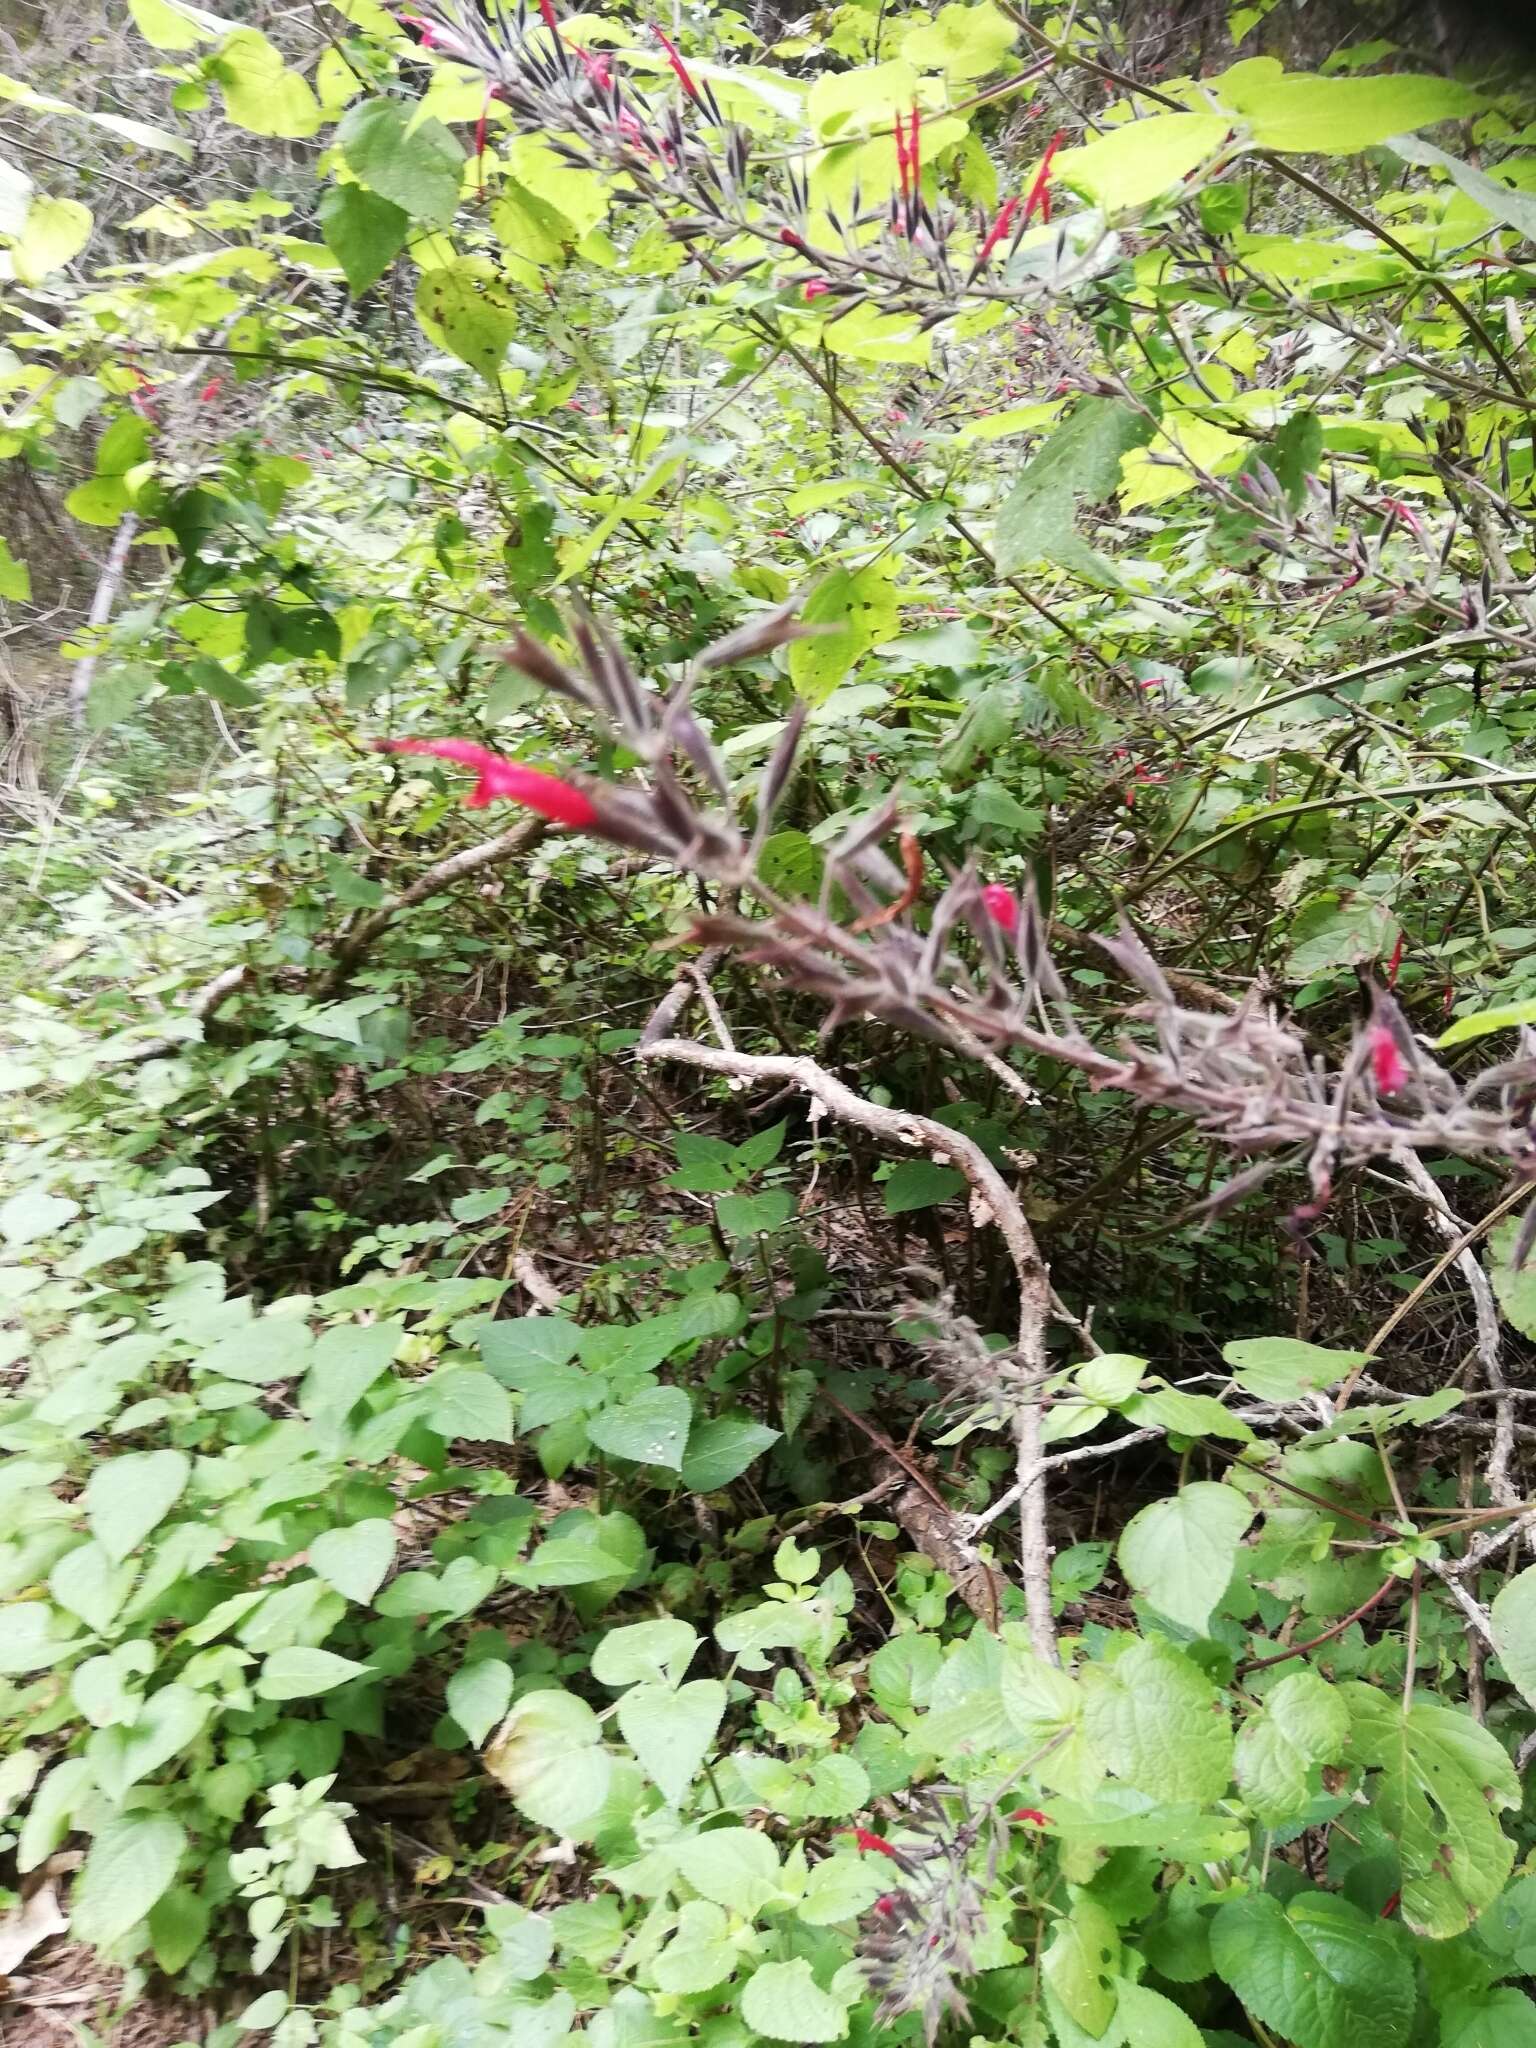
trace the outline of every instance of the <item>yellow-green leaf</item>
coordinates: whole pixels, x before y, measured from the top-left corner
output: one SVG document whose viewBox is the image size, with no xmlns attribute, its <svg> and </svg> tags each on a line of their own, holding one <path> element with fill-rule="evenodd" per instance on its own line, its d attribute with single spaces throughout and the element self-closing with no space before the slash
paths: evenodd
<svg viewBox="0 0 1536 2048">
<path fill-rule="evenodd" d="M 88 207 L 70 198 L 34 197 L 21 234 L 10 251 L 15 277 L 22 283 L 35 283 L 67 264 L 83 249 L 91 233 L 92 217 Z"/>
<path fill-rule="evenodd" d="M 129 0 L 130 11 L 140 34 L 157 50 L 185 51 L 216 38 L 232 25 L 228 22 L 187 4 L 185 0 Z"/>
<path fill-rule="evenodd" d="M 1055 160 L 1055 175 L 1107 211 L 1116 212 L 1143 207 L 1180 183 L 1190 173 L 1218 151 L 1232 124 L 1218 114 L 1169 112 L 1126 123 L 1082 146 L 1061 152 Z"/>
</svg>

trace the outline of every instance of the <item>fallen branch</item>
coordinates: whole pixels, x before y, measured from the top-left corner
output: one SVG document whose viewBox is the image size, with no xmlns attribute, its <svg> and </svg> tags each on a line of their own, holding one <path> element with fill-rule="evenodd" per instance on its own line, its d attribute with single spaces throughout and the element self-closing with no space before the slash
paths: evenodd
<svg viewBox="0 0 1536 2048">
<path fill-rule="evenodd" d="M 199 1021 L 206 1019 L 230 996 L 245 985 L 251 973 L 250 965 L 240 964 L 225 969 L 194 991 L 183 1004 L 181 1014 Z M 187 1035 L 177 1036 L 162 1036 L 139 1042 L 109 1063 L 115 1065 L 136 1065 L 173 1054 L 194 1041 Z"/>
<path fill-rule="evenodd" d="M 1053 1307 L 1048 1273 L 1021 1205 L 980 1146 L 968 1137 L 926 1117 L 872 1103 L 806 1056 L 754 1055 L 675 1036 L 643 1040 L 637 1055 L 647 1060 L 670 1060 L 738 1080 L 786 1083 L 810 1097 L 822 1113 L 900 1145 L 919 1149 L 956 1167 L 971 1187 L 973 1217 L 999 1228 L 1016 1273 L 1020 1295 L 1017 1358 L 1024 1396 L 1015 1403 L 1013 1421 L 1020 1520 L 1021 1565 L 1030 1635 L 1038 1655 L 1058 1661 L 1050 1589 L 1050 1551 L 1039 1401 L 1029 1397 L 1046 1375 L 1045 1334 Z"/>
<path fill-rule="evenodd" d="M 405 888 L 383 899 L 376 907 L 358 916 L 331 944 L 332 964 L 322 975 L 314 993 L 324 999 L 336 993 L 371 946 L 398 915 L 468 876 L 534 849 L 550 829 L 542 817 L 524 819 L 495 838 L 461 850 L 436 863 Z"/>
<path fill-rule="evenodd" d="M 358 918 L 331 944 L 331 961 L 310 992 L 316 1000 L 328 1000 L 336 994 L 376 940 L 397 916 L 469 875 L 533 849 L 549 830 L 543 819 L 527 819 L 494 838 L 445 857 L 404 888 Z M 181 1014 L 200 1020 L 209 1016 L 223 1001 L 246 983 L 252 970 L 243 964 L 224 969 L 194 992 L 183 1005 Z M 170 1054 L 189 1042 L 188 1036 L 162 1036 L 139 1043 L 120 1055 L 113 1065 L 138 1065 Z"/>
<path fill-rule="evenodd" d="M 139 515 L 131 510 L 123 514 L 93 596 L 87 622 L 88 629 L 103 629 L 108 624 L 127 565 L 130 550 L 139 526 Z M 93 650 L 81 660 L 70 680 L 68 702 L 71 719 L 77 726 L 83 722 L 99 658 L 99 650 Z"/>
<path fill-rule="evenodd" d="M 1443 1192 L 1417 1154 L 1405 1153 L 1394 1161 L 1424 1201 L 1437 1232 L 1452 1244 L 1455 1264 L 1471 1293 L 1477 1334 L 1477 1355 L 1487 1387 L 1494 1398 L 1496 1420 L 1494 1439 L 1485 1474 L 1491 1496 L 1500 1506 L 1511 1507 L 1521 1498 L 1511 1476 L 1516 1430 L 1509 1387 L 1502 1368 L 1500 1319 L 1492 1285 L 1473 1244 L 1474 1232 L 1452 1211 Z"/>
</svg>

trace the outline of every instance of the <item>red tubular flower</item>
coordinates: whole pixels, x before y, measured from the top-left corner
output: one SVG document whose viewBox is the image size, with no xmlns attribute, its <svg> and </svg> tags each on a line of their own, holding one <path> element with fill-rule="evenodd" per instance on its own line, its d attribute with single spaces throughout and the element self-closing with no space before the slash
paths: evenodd
<svg viewBox="0 0 1536 2048">
<path fill-rule="evenodd" d="M 803 289 L 804 300 L 808 303 L 830 292 L 832 288 L 828 280 L 822 277 L 815 277 L 806 282 Z"/>
<path fill-rule="evenodd" d="M 1008 1817 L 1011 1821 L 1025 1821 L 1037 1826 L 1045 1826 L 1053 1824 L 1050 1816 L 1040 1810 L 1028 1807 L 1023 1807 L 1010 1813 Z"/>
<path fill-rule="evenodd" d="M 1404 935 L 1400 928 L 1390 958 L 1388 972 L 1388 989 L 1395 989 L 1404 950 Z"/>
<path fill-rule="evenodd" d="M 893 1893 L 888 1893 L 880 1896 L 874 1903 L 874 1911 L 887 1919 L 895 1917 L 897 1894 Z"/>
<path fill-rule="evenodd" d="M 996 248 L 1008 234 L 1020 202 L 1017 194 L 1008 198 L 1001 207 L 984 240 L 977 257 L 978 267 L 987 263 Z"/>
<path fill-rule="evenodd" d="M 1407 1083 L 1408 1070 L 1393 1033 L 1386 1025 L 1378 1023 L 1371 1026 L 1369 1036 L 1372 1069 L 1377 1091 L 1384 1096 L 1394 1094 Z"/>
<path fill-rule="evenodd" d="M 1381 502 L 1388 512 L 1393 514 L 1417 536 L 1422 538 L 1424 531 L 1422 524 L 1415 512 L 1401 498 L 1385 497 Z"/>
<path fill-rule="evenodd" d="M 864 1828 L 856 1827 L 838 1830 L 842 1834 L 851 1834 L 855 1837 L 858 1850 L 867 1853 L 879 1853 L 898 1860 L 901 1853 L 883 1837 Z"/>
<path fill-rule="evenodd" d="M 539 12 L 544 23 L 552 35 L 558 35 L 558 22 L 551 0 L 538 0 Z"/>
<path fill-rule="evenodd" d="M 605 54 L 595 55 L 582 47 L 572 45 L 573 51 L 585 70 L 590 81 L 597 90 L 606 91 L 612 83 L 611 59 Z"/>
<path fill-rule="evenodd" d="M 215 375 L 198 391 L 198 403 L 208 403 L 213 401 L 218 395 L 222 387 L 223 379 L 221 375 Z"/>
<path fill-rule="evenodd" d="M 544 771 L 509 760 L 472 741 L 459 739 L 435 740 L 403 739 L 374 741 L 375 751 L 425 755 L 457 762 L 478 772 L 475 785 L 465 800 L 466 808 L 482 808 L 496 800 L 511 800 L 556 823 L 576 828 L 592 827 L 598 814 L 590 799 L 576 786 Z"/>
<path fill-rule="evenodd" d="M 702 106 L 702 101 L 697 87 L 681 56 L 673 42 L 659 26 L 653 23 L 652 30 L 662 46 L 671 69 L 689 98 Z"/>
<path fill-rule="evenodd" d="M 1048 222 L 1050 218 L 1049 182 L 1053 161 L 1065 138 L 1065 131 L 1058 130 L 1053 136 L 1044 153 L 1038 170 L 1027 195 L 1024 208 L 1024 224 L 1028 224 L 1037 210 L 1041 211 L 1042 219 Z"/>
<path fill-rule="evenodd" d="M 1017 930 L 1019 922 L 1019 907 L 1017 899 L 1012 891 L 1000 884 L 989 884 L 982 889 L 982 899 L 988 915 L 1010 935 Z"/>
</svg>

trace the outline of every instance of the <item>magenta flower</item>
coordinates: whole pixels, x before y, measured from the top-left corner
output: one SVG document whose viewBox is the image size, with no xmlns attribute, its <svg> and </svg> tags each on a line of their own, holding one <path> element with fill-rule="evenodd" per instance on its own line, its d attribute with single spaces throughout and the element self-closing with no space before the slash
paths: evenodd
<svg viewBox="0 0 1536 2048">
<path fill-rule="evenodd" d="M 376 752 L 418 754 L 454 761 L 477 771 L 477 781 L 464 801 L 467 808 L 482 808 L 499 799 L 515 802 L 558 824 L 580 829 L 596 824 L 598 814 L 590 799 L 576 786 L 542 770 L 510 760 L 474 742 L 462 739 L 429 740 L 408 738 L 373 742 Z"/>
<path fill-rule="evenodd" d="M 982 889 L 982 900 L 989 916 L 1008 933 L 1012 934 L 1017 930 L 1019 922 L 1019 906 L 1015 894 L 1003 885 L 991 884 Z"/>
<path fill-rule="evenodd" d="M 1408 1081 L 1408 1069 L 1393 1033 L 1386 1025 L 1378 1023 L 1370 1027 L 1369 1039 L 1373 1074 L 1378 1093 L 1385 1096 L 1398 1092 Z"/>
</svg>

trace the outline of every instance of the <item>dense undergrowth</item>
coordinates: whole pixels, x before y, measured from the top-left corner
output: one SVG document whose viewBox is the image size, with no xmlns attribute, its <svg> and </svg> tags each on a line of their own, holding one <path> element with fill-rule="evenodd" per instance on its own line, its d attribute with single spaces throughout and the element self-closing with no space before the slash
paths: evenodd
<svg viewBox="0 0 1536 2048">
<path fill-rule="evenodd" d="M 1286 71 L 1288 12 L 1238 7 L 1219 63 L 1147 62 L 1140 15 L 835 6 L 800 21 L 384 10 L 340 0 L 306 17 L 136 0 L 92 44 L 5 82 L 3 404 L 6 645 L 0 1073 L 0 1582 L 0 1989 L 7 2037 L 259 2039 L 287 2048 L 749 2048 L 753 2042 L 1012 2041 L 1024 2048 L 1531 2048 L 1536 1967 L 1536 1595 L 1530 1482 L 1533 757 L 1532 92 L 1488 63 L 1450 73 L 1362 22 L 1307 74 Z"/>
</svg>

